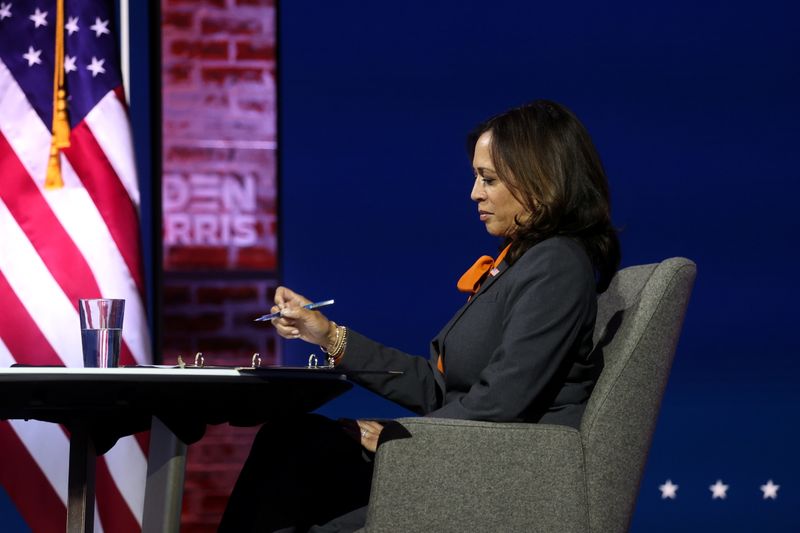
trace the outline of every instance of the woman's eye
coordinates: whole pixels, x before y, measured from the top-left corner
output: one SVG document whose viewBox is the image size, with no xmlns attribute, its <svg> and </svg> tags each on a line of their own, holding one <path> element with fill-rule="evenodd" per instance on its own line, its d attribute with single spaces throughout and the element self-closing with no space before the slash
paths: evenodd
<svg viewBox="0 0 800 533">
<path fill-rule="evenodd" d="M 476 180 L 480 180 L 480 181 L 482 185 L 486 186 L 490 185 L 496 181 L 496 177 L 489 177 L 476 173 L 472 176 Z"/>
</svg>

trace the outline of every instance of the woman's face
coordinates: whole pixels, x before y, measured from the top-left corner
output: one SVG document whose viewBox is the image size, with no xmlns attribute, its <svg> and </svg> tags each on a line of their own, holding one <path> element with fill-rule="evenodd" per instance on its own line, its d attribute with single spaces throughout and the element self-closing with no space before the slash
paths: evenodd
<svg viewBox="0 0 800 533">
<path fill-rule="evenodd" d="M 475 180 L 471 194 L 471 199 L 477 203 L 480 218 L 485 224 L 489 234 L 500 237 L 511 237 L 517 228 L 516 220 L 525 221 L 529 215 L 528 211 L 512 194 L 504 182 L 499 179 L 491 155 L 491 131 L 487 131 L 480 136 L 476 143 L 473 160 L 473 168 Z"/>
</svg>

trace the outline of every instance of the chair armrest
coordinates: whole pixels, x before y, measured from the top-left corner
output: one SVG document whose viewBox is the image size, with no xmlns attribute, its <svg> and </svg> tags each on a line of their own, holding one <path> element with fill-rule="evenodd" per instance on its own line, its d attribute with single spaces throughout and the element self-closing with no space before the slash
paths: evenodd
<svg viewBox="0 0 800 533">
<path fill-rule="evenodd" d="M 388 531 L 584 531 L 588 529 L 583 453 L 580 434 L 576 429 L 557 425 L 485 422 L 429 418 L 403 418 L 397 421 L 409 432 L 405 437 L 381 442 L 377 453 L 366 528 L 370 533 Z"/>
</svg>

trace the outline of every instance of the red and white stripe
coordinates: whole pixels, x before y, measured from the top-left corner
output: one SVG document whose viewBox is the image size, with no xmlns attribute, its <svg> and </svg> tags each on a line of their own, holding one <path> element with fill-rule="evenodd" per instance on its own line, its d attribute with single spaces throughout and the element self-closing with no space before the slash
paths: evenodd
<svg viewBox="0 0 800 533">
<path fill-rule="evenodd" d="M 138 232 L 139 195 L 127 113 L 118 93 L 110 91 L 71 133 L 71 145 L 62 156 L 63 189 L 44 190 L 51 135 L 2 61 L 0 61 L 0 298 L 4 311 L 0 315 L 0 366 L 16 363 L 82 365 L 77 299 L 87 297 L 125 298 L 126 303 L 121 364 L 146 363 L 152 361 L 144 305 L 144 283 Z M 67 480 L 68 437 L 60 426 L 39 422 L 9 421 L 0 424 L 0 481 L 34 532 L 64 530 Z M 126 437 L 99 460 L 97 467 L 97 531 L 137 531 L 141 527 L 146 460 L 141 444 L 135 437 Z"/>
</svg>

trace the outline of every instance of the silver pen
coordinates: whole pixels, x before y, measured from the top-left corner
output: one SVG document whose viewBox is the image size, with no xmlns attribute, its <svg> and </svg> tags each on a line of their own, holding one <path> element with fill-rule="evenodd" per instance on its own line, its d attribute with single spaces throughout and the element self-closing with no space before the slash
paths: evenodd
<svg viewBox="0 0 800 533">
<path fill-rule="evenodd" d="M 302 308 L 311 310 L 314 309 L 334 304 L 334 299 L 327 300 L 311 303 L 301 306 Z M 256 321 L 267 321 L 272 319 L 282 317 L 282 311 L 279 312 L 263 315 L 253 320 Z"/>
</svg>

